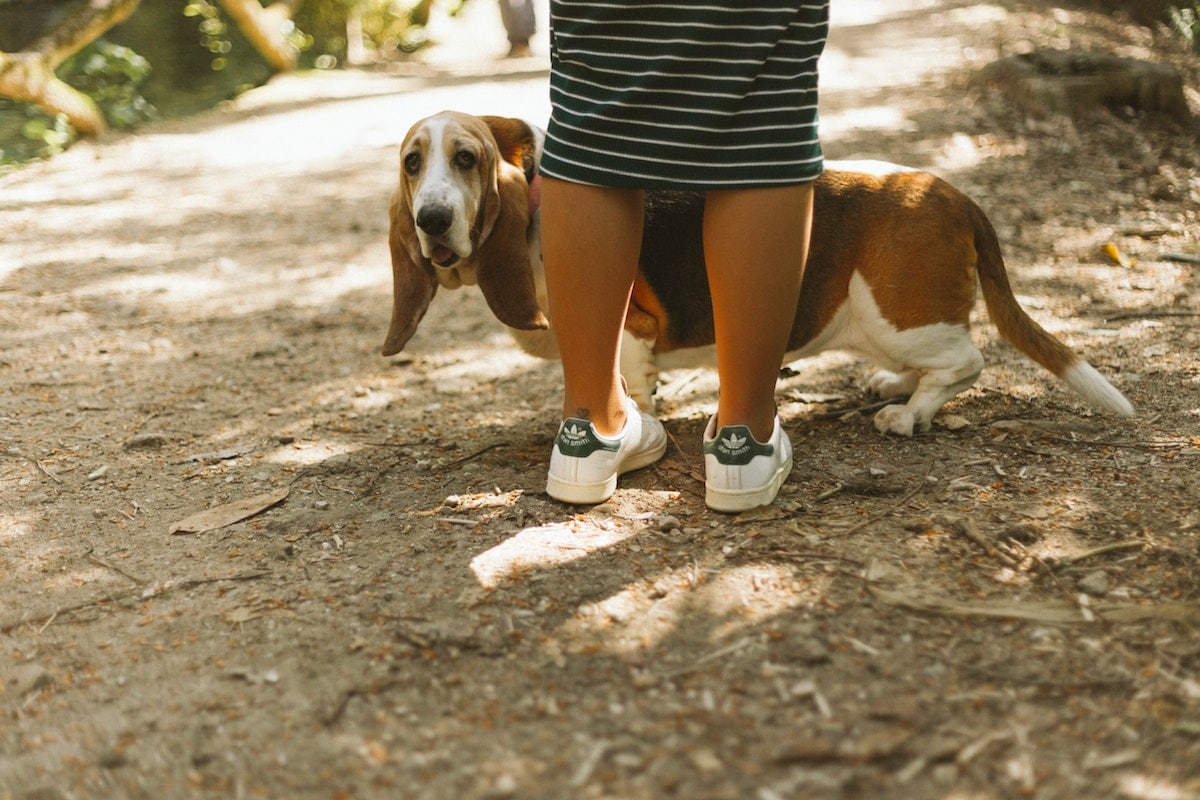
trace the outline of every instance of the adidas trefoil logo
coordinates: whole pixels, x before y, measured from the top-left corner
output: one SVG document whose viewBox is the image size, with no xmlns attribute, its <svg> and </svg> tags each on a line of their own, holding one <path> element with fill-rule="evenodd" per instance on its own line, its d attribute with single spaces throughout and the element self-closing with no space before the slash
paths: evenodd
<svg viewBox="0 0 1200 800">
<path fill-rule="evenodd" d="M 704 444 L 704 454 L 715 456 L 720 463 L 731 466 L 748 464 L 756 457 L 762 455 L 771 456 L 774 452 L 774 445 L 758 443 L 752 437 L 748 426 L 725 426 L 718 432 L 717 438 Z"/>
<path fill-rule="evenodd" d="M 723 454 L 731 457 L 735 457 L 743 454 L 749 450 L 748 441 L 747 437 L 743 436 L 739 436 L 736 432 L 730 432 L 728 436 L 720 440 L 720 448 Z"/>
<path fill-rule="evenodd" d="M 569 418 L 562 425 L 556 438 L 556 446 L 563 455 L 571 457 L 586 458 L 596 451 L 618 451 L 620 442 L 605 442 L 600 440 L 589 423 L 581 419 Z"/>
<path fill-rule="evenodd" d="M 563 428 L 562 435 L 567 445 L 572 446 L 577 446 L 585 443 L 587 439 L 588 430 L 577 425 L 573 424 Z"/>
</svg>

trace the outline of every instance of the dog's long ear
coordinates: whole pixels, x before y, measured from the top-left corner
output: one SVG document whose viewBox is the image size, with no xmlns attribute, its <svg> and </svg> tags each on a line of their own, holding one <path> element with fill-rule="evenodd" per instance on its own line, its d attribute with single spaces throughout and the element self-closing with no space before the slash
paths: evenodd
<svg viewBox="0 0 1200 800">
<path fill-rule="evenodd" d="M 538 305 L 528 242 L 530 221 L 529 186 L 522 170 L 501 158 L 497 158 L 492 170 L 491 187 L 485 187 L 486 198 L 480 211 L 479 229 L 484 232 L 477 247 L 476 264 L 476 280 L 490 309 L 502 323 L 512 328 L 523 330 L 548 329 L 549 321 Z"/>
<path fill-rule="evenodd" d="M 480 117 L 491 131 L 496 141 L 501 158 L 517 167 L 525 174 L 527 181 L 532 181 L 535 173 L 538 154 L 538 141 L 532 128 L 524 120 L 495 116 Z"/>
<path fill-rule="evenodd" d="M 393 355 L 401 351 L 415 332 L 418 325 L 428 309 L 438 285 L 433 267 L 421 256 L 411 210 L 402 189 L 398 189 L 392 196 L 389 212 L 390 216 L 389 243 L 391 254 L 393 277 L 393 308 L 391 321 L 382 350 L 384 356 Z"/>
</svg>

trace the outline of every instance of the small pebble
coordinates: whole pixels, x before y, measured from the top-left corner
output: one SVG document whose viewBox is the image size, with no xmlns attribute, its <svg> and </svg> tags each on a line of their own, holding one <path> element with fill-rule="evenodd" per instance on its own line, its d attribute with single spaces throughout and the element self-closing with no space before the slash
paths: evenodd
<svg viewBox="0 0 1200 800">
<path fill-rule="evenodd" d="M 165 435 L 158 433 L 137 434 L 123 444 L 125 450 L 146 449 L 156 449 L 167 445 L 168 439 Z"/>
<path fill-rule="evenodd" d="M 1082 591 L 1093 596 L 1102 597 L 1109 593 L 1109 576 L 1104 570 L 1097 570 L 1079 579 L 1076 586 Z"/>
</svg>

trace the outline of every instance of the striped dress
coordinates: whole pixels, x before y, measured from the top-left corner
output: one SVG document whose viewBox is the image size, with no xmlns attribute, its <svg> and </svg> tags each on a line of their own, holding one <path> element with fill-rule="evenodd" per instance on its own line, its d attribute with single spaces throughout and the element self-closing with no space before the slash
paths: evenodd
<svg viewBox="0 0 1200 800">
<path fill-rule="evenodd" d="M 550 86 L 552 110 L 541 168 L 545 175 L 573 182 L 622 188 L 725 189 L 794 184 L 811 181 L 821 173 L 823 160 L 817 133 L 817 63 L 827 35 L 829 0 L 744 0 L 722 4 L 709 0 L 551 0 L 552 65 Z"/>
</svg>

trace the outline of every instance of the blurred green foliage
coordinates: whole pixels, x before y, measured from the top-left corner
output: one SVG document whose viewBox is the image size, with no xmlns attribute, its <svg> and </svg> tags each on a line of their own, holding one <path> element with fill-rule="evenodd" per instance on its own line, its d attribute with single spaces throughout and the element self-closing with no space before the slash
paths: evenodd
<svg viewBox="0 0 1200 800">
<path fill-rule="evenodd" d="M 1170 5 L 1168 9 L 1168 16 L 1173 30 L 1185 39 L 1192 48 L 1200 50 L 1200 5 L 1182 6 Z"/>
<path fill-rule="evenodd" d="M 64 63 L 56 72 L 61 79 L 94 99 L 112 128 L 128 129 L 158 117 L 174 117 L 202 111 L 266 81 L 273 71 L 229 20 L 215 0 L 143 0 L 134 15 Z M 371 64 L 404 58 L 427 44 L 426 27 L 434 0 L 304 0 L 286 34 L 300 53 L 300 68 L 330 69 L 352 63 Z M 54 117 L 24 102 L 0 99 L 0 172 L 20 162 L 59 154 L 76 136 L 64 117 Z M 24 5 L 24 11 L 8 10 L 33 25 L 35 11 L 43 25 L 53 24 L 70 3 L 49 0 L 50 5 Z M 22 40 L 6 42 L 14 49 L 38 34 L 40 28 L 25 26 Z M 469 0 L 449 0 L 451 14 L 456 14 Z"/>
<path fill-rule="evenodd" d="M 100 39 L 86 47 L 63 64 L 58 71 L 59 78 L 86 94 L 98 105 L 110 127 L 121 129 L 133 127 L 156 117 L 156 109 L 139 93 L 139 86 L 150 72 L 150 64 L 131 49 Z M 55 155 L 65 149 L 74 138 L 74 132 L 63 115 L 52 116 L 32 105 L 0 98 L 0 168 L 31 159 Z"/>
</svg>

